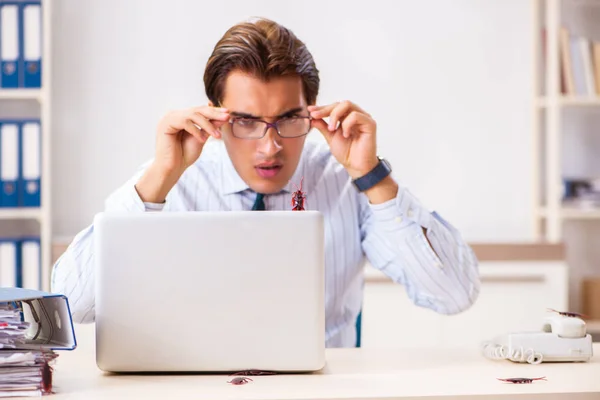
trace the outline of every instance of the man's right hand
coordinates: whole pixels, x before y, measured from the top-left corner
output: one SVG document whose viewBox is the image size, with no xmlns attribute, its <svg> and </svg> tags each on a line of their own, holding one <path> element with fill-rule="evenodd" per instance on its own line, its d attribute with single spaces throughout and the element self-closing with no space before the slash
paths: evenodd
<svg viewBox="0 0 600 400">
<path fill-rule="evenodd" d="M 227 109 L 207 106 L 203 106 L 182 110 L 178 110 L 167 113 L 161 120 L 158 125 L 156 137 L 156 152 L 154 161 L 135 186 L 143 202 L 161 203 L 165 201 L 166 196 L 179 179 L 185 170 L 198 159 L 206 142 L 210 136 L 221 138 L 218 128 L 229 120 L 229 114 Z"/>
</svg>

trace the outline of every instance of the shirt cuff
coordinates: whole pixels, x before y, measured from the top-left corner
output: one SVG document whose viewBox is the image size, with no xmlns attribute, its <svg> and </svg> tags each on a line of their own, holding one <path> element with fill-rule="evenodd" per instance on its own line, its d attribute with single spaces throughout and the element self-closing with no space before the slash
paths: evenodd
<svg viewBox="0 0 600 400">
<path fill-rule="evenodd" d="M 145 212 L 145 207 L 133 183 L 123 186 L 112 193 L 106 201 L 105 204 L 106 211 L 110 211 Z"/>
<path fill-rule="evenodd" d="M 418 199 L 406 188 L 399 186 L 396 197 L 380 204 L 369 204 L 374 216 L 379 222 L 386 223 L 392 223 L 396 228 L 398 224 L 405 224 L 415 223 L 428 230 L 431 226 L 433 216 L 426 208 L 422 206 Z"/>
<path fill-rule="evenodd" d="M 144 204 L 146 211 L 162 211 L 164 207 L 165 203 L 157 203 L 145 202 L 142 204 Z"/>
</svg>

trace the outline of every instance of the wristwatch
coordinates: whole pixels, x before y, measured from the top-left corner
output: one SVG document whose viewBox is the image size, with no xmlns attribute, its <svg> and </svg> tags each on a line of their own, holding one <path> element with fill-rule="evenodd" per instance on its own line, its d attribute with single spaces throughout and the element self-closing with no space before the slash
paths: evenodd
<svg viewBox="0 0 600 400">
<path fill-rule="evenodd" d="M 371 188 L 377 184 L 389 175 L 392 171 L 390 163 L 386 159 L 378 157 L 379 163 L 369 172 L 367 174 L 352 181 L 355 186 L 358 190 L 362 192 L 367 190 Z"/>
</svg>

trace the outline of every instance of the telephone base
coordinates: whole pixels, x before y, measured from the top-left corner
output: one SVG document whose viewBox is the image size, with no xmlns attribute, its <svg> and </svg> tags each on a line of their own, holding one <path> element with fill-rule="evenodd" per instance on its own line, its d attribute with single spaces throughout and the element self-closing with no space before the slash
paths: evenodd
<svg viewBox="0 0 600 400">
<path fill-rule="evenodd" d="M 585 362 L 590 360 L 593 355 L 593 347 L 591 335 L 587 334 L 582 337 L 559 337 L 558 334 L 550 332 L 522 332 L 520 333 L 512 333 L 505 335 L 491 343 L 487 343 L 484 347 L 484 353 L 486 357 L 493 359 L 504 359 L 516 362 L 527 362 L 533 364 L 537 364 L 543 362 Z"/>
<path fill-rule="evenodd" d="M 589 361 L 593 355 L 593 345 L 591 335 L 587 334 L 585 321 L 580 318 L 563 315 L 554 315 L 545 319 L 541 331 L 511 333 L 503 336 L 492 342 L 485 343 L 483 347 L 483 354 L 488 358 L 509 360 L 515 362 L 526 362 L 532 364 L 538 364 L 542 362 L 582 362 Z"/>
<path fill-rule="evenodd" d="M 577 338 L 559 338 L 557 334 L 544 332 L 536 332 L 534 333 L 515 333 L 508 335 L 508 345 L 509 349 L 530 348 L 543 355 L 543 362 L 566 362 L 589 361 L 593 354 L 593 345 L 591 335 L 587 334 L 583 337 Z"/>
</svg>

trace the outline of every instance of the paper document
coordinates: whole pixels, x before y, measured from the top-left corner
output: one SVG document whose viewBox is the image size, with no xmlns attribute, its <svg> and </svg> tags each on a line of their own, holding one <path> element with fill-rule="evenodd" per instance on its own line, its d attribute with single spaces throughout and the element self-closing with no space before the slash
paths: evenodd
<svg viewBox="0 0 600 400">
<path fill-rule="evenodd" d="M 44 393 L 44 389 L 51 387 L 52 369 L 47 367 L 51 365 L 58 355 L 51 350 L 35 350 L 27 347 L 31 347 L 31 341 L 35 341 L 40 334 L 35 324 L 23 320 L 23 311 L 17 303 L 13 302 L 0 303 L 0 398 L 13 397 L 25 397 L 40 396 Z"/>
</svg>

